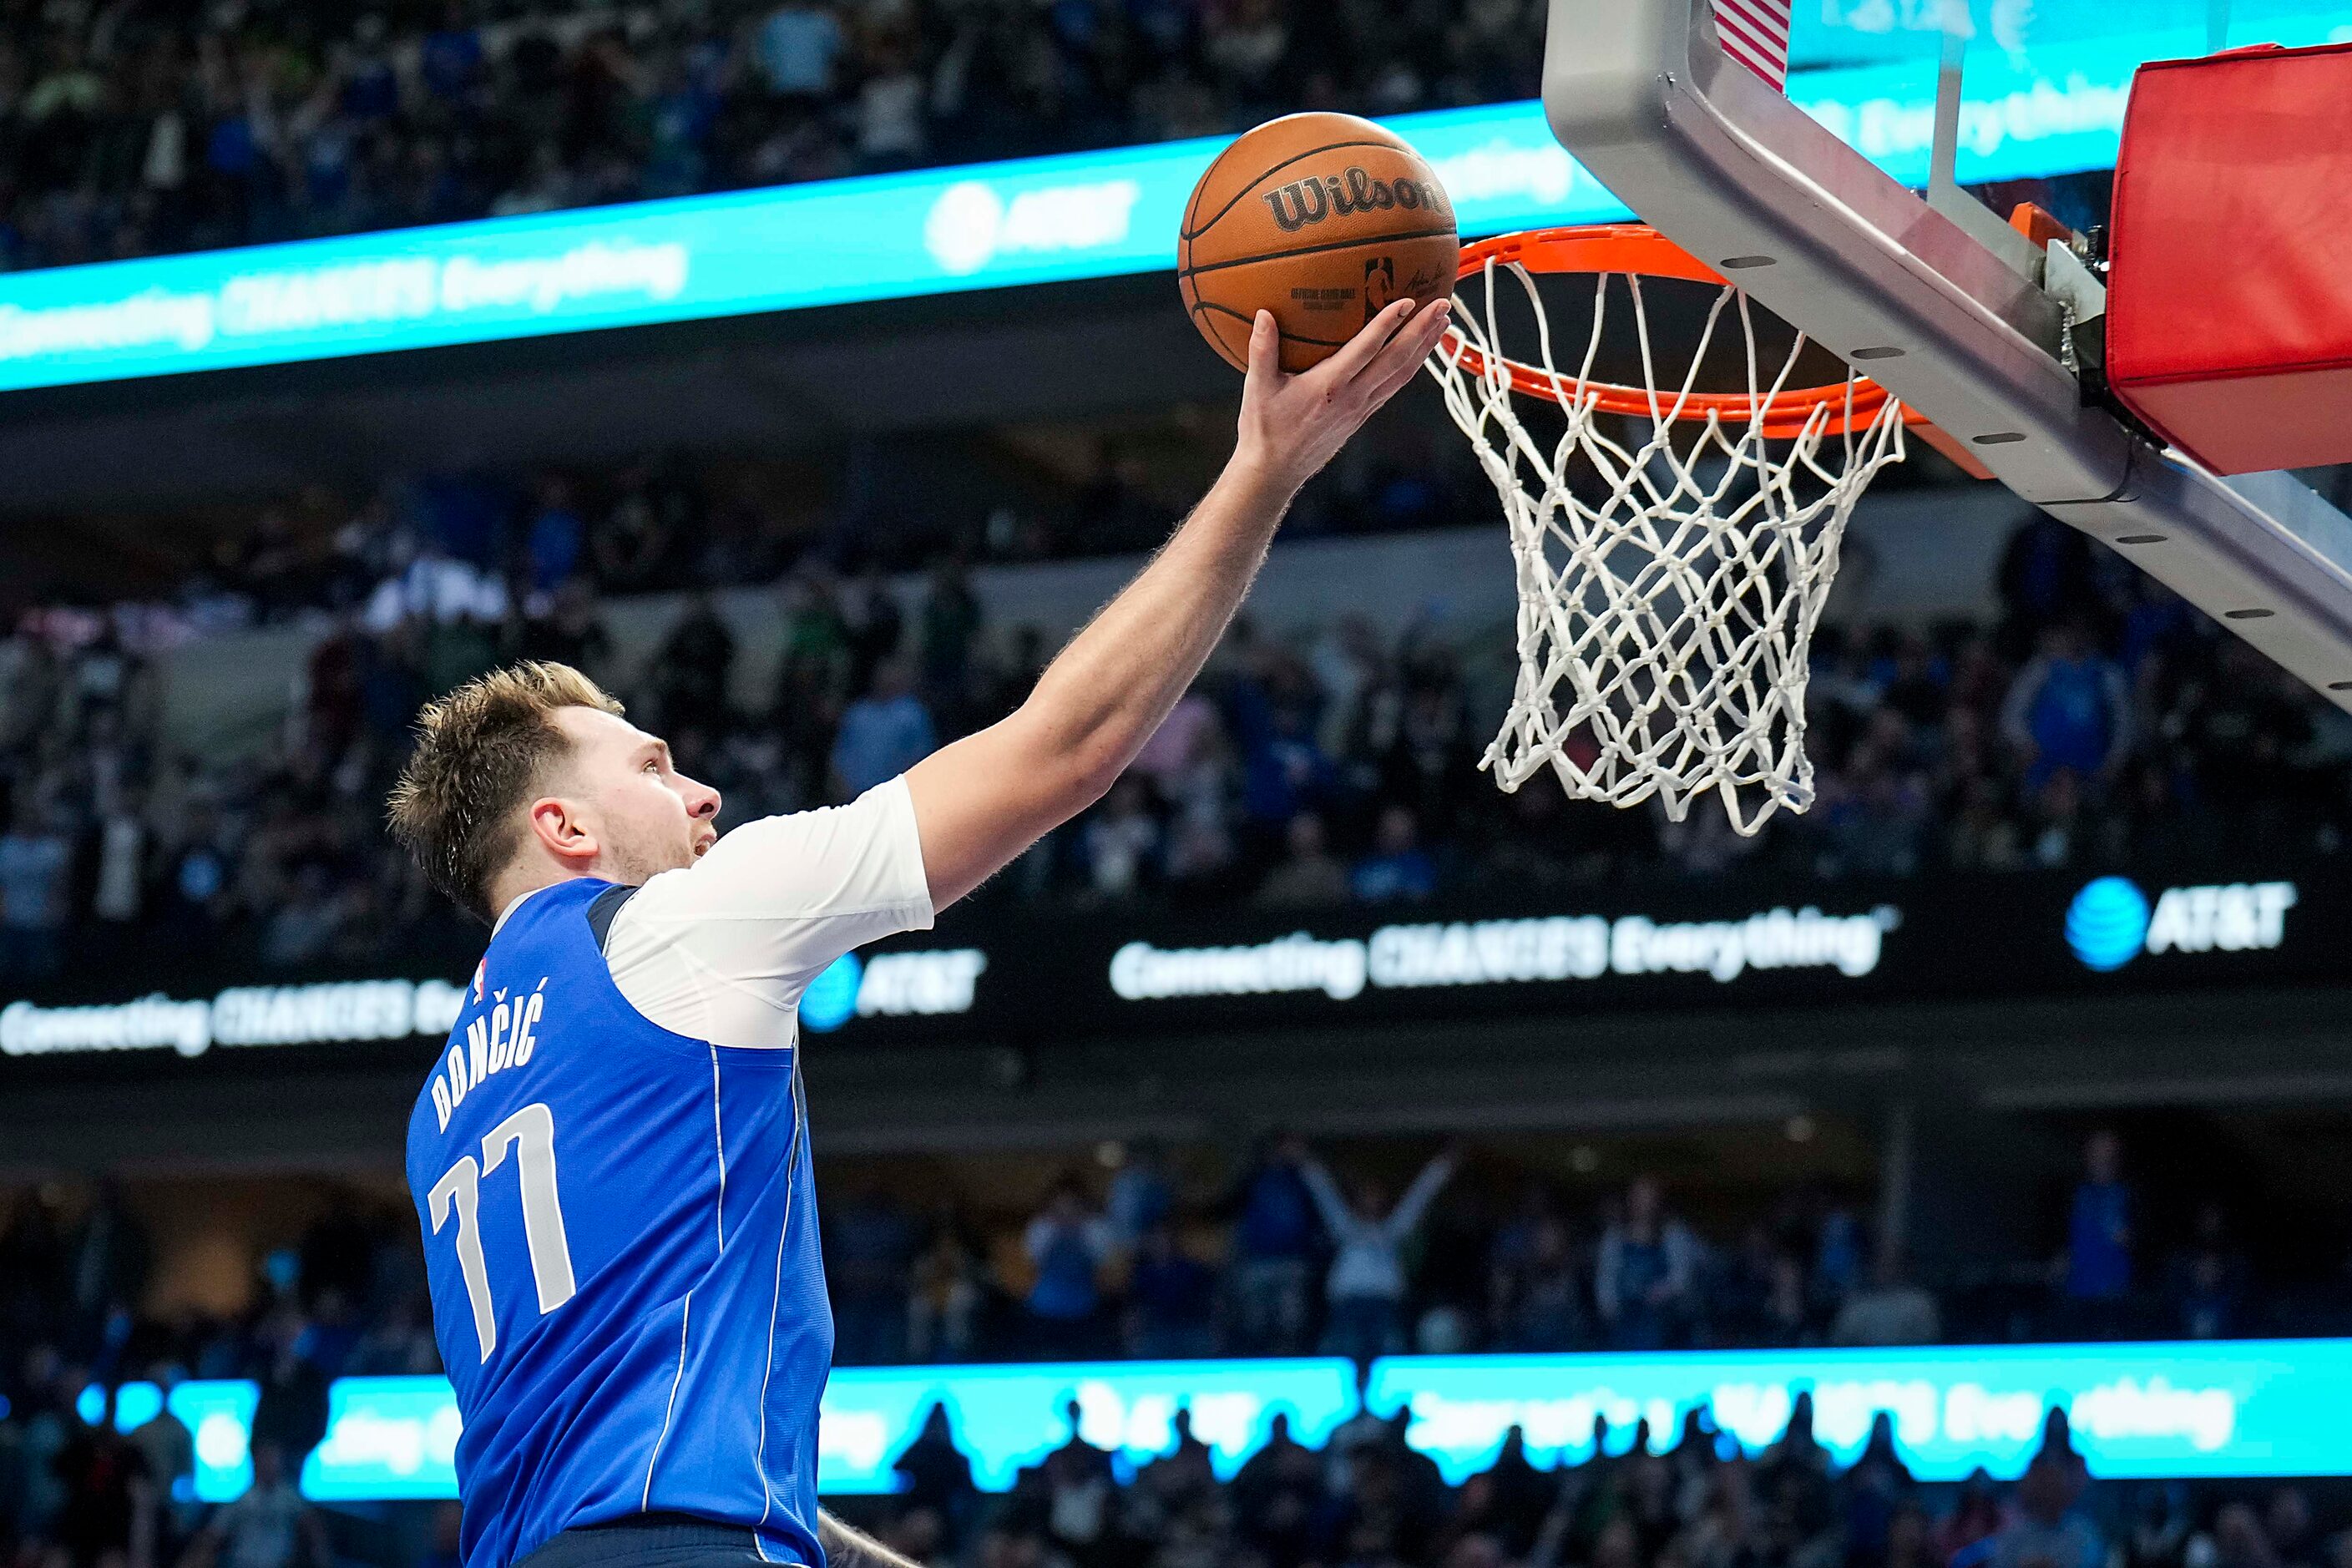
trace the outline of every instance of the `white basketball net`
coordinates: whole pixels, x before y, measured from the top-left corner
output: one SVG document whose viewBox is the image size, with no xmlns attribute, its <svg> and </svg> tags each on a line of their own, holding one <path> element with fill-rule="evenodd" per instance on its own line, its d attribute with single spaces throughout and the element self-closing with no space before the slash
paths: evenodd
<svg viewBox="0 0 2352 1568">
<path fill-rule="evenodd" d="M 1713 304 L 1689 369 L 1662 389 L 1654 363 L 1639 276 L 1595 274 L 1592 333 L 1576 371 L 1559 371 L 1536 283 L 1520 263 L 1487 261 L 1480 310 L 1469 279 L 1455 294 L 1455 326 L 1431 363 L 1449 408 L 1504 502 L 1517 571 L 1518 677 L 1507 718 L 1480 763 L 1510 792 L 1548 765 L 1573 796 L 1628 806 L 1657 795 L 1671 820 L 1684 819 L 1693 796 L 1717 789 L 1735 831 L 1752 835 L 1780 806 L 1801 813 L 1813 802 L 1812 770 L 1803 747 L 1809 646 L 1838 564 L 1840 542 L 1853 505 L 1880 469 L 1905 456 L 1902 413 L 1892 397 L 1857 429 L 1832 436 L 1838 406 L 1819 406 L 1792 439 L 1768 439 L 1764 417 L 1795 370 L 1803 337 L 1766 381 L 1747 295 L 1728 286 Z M 1566 414 L 1566 432 L 1548 449 L 1520 424 L 1496 324 L 1497 275 L 1514 274 L 1535 314 L 1537 356 L 1530 363 Z M 1610 304 L 1629 294 L 1650 409 L 1647 437 L 1635 447 L 1618 437 L 1627 422 L 1601 411 L 1590 381 Z M 1698 367 L 1734 302 L 1756 414 L 1685 419 Z M 1863 379 L 1848 377 L 1845 409 Z"/>
</svg>

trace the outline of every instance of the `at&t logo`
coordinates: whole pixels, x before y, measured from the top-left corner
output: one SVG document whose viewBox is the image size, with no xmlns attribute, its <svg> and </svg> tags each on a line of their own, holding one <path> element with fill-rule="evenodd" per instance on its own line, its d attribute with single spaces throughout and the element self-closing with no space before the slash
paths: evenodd
<svg viewBox="0 0 2352 1568">
<path fill-rule="evenodd" d="M 886 953 L 862 960 L 856 953 L 845 954 L 811 981 L 799 1004 L 799 1021 L 811 1032 L 831 1032 L 855 1017 L 929 1016 L 967 1013 L 972 1006 L 977 981 L 988 963 L 984 953 L 975 949 Z"/>
<path fill-rule="evenodd" d="M 1132 212 L 1143 190 L 1132 178 L 1021 190 L 1007 197 L 987 181 L 959 181 L 940 193 L 926 217 L 923 233 L 925 248 L 942 272 L 957 277 L 968 277 L 1007 257 L 1038 257 L 1089 252 L 1126 243 L 1129 236 Z"/>
<path fill-rule="evenodd" d="M 2064 937 L 2084 966 L 2105 973 L 2122 967 L 2142 953 L 2232 952 L 2275 949 L 2283 942 L 2285 914 L 2298 900 L 2294 883 L 2280 881 L 2166 889 L 2152 905 L 2137 885 L 2122 876 L 2099 878 L 2080 889 L 2067 910 Z"/>
</svg>

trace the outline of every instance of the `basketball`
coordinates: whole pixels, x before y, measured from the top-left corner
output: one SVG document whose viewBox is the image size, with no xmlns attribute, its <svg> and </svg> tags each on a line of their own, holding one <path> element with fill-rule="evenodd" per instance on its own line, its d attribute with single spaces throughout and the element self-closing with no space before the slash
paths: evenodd
<svg viewBox="0 0 2352 1568">
<path fill-rule="evenodd" d="M 1211 345 L 1235 368 L 1246 369 L 1248 340 L 1256 310 L 1271 310 L 1281 331 L 1281 366 L 1286 372 L 1301 372 L 1330 356 L 1384 307 L 1408 295 L 1423 304 L 1452 293 L 1460 249 L 1454 211 L 1433 169 L 1403 140 L 1368 120 L 1341 113 L 1308 112 L 1275 119 L 1243 134 L 1211 164 L 1191 195 L 1180 237 L 1179 285 L 1188 313 Z"/>
</svg>

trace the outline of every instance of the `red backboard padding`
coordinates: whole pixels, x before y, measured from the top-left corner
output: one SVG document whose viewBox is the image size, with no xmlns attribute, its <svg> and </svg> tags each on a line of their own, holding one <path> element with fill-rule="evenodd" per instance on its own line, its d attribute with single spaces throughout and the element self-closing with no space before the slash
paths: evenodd
<svg viewBox="0 0 2352 1568">
<path fill-rule="evenodd" d="M 2219 473 L 2235 473 L 2352 461 L 2352 44 L 2290 50 L 2269 47 L 2141 67 L 2126 110 L 2114 196 L 2107 302 L 2107 375 L 2120 401 L 2176 447 Z"/>
</svg>

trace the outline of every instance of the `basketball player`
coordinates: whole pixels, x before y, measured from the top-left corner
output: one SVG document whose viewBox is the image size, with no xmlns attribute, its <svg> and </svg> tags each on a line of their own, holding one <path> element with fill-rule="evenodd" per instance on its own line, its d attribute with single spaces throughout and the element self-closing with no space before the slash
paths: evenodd
<svg viewBox="0 0 2352 1568">
<path fill-rule="evenodd" d="M 436 1333 L 465 1425 L 457 1450 L 466 1568 L 652 1563 L 677 1568 L 774 1563 L 810 1568 L 902 1568 L 903 1561 L 818 1510 L 818 1412 L 834 1341 L 818 1242 L 796 1030 L 797 999 L 816 973 L 860 942 L 918 928 L 1107 792 L 1194 678 L 1248 588 L 1293 494 L 1411 377 L 1437 342 L 1446 306 L 1386 309 L 1328 362 L 1295 376 L 1279 372 L 1274 319 L 1255 319 L 1236 447 L 1221 478 L 1149 566 L 1052 663 L 1019 710 L 845 805 L 715 830 L 719 792 L 677 773 L 665 742 L 636 729 L 592 681 L 563 665 L 526 664 L 479 678 L 429 706 L 390 805 L 392 827 L 436 886 L 492 929 L 462 1011 L 412 1114 L 405 1164 L 425 1239 Z"/>
</svg>

